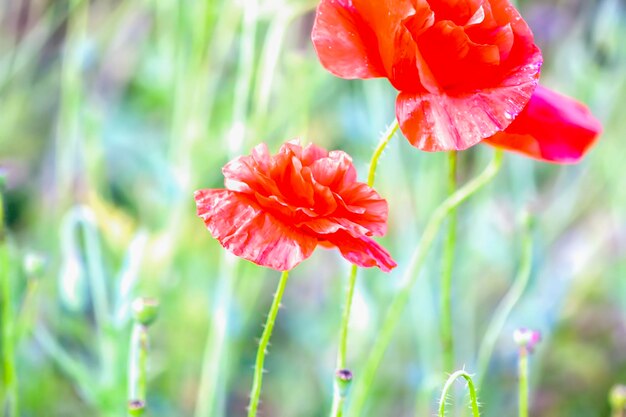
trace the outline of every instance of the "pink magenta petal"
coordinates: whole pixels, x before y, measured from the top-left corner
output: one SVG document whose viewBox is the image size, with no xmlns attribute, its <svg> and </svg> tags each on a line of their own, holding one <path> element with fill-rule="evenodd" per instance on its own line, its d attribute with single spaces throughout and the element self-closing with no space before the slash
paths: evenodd
<svg viewBox="0 0 626 417">
<path fill-rule="evenodd" d="M 282 271 L 290 270 L 302 261 L 311 255 L 317 244 L 317 239 L 302 233 L 282 223 L 262 209 L 245 195 L 227 190 L 209 190 L 196 190 L 195 197 L 198 216 L 203 219 L 207 228 L 222 246 L 236 255 L 259 265 Z"/>
<path fill-rule="evenodd" d="M 525 109 L 506 130 L 495 135 L 487 140 L 488 144 L 548 162 L 563 163 L 574 163 L 579 161 L 592 146 L 595 142 L 602 129 L 600 122 L 594 117 L 586 106 L 570 98 L 539 85 Z"/>
<path fill-rule="evenodd" d="M 322 0 L 318 7 L 312 34 L 312 40 L 318 56 L 323 66 L 330 72 L 339 77 L 350 79 L 372 78 L 386 76 L 378 50 L 376 35 L 350 0 Z"/>
<path fill-rule="evenodd" d="M 330 243 L 338 247 L 343 257 L 354 264 L 360 267 L 372 267 L 376 266 L 385 272 L 389 272 L 398 265 L 392 258 L 390 254 L 381 246 L 371 238 L 363 236 L 355 237 L 345 231 L 341 230 L 334 234 L 326 236 Z"/>
</svg>

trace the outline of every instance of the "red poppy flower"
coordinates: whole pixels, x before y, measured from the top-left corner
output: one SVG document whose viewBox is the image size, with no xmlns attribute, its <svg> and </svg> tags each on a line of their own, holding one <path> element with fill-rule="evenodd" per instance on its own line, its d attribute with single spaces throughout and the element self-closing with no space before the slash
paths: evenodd
<svg viewBox="0 0 626 417">
<path fill-rule="evenodd" d="M 497 134 L 485 141 L 491 145 L 514 151 L 540 160 L 559 163 L 574 163 L 579 161 L 594 143 L 602 128 L 600 122 L 592 115 L 587 107 L 567 97 L 539 85 L 529 103 L 506 130 Z"/>
<path fill-rule="evenodd" d="M 524 108 L 536 87 L 542 61 L 541 52 L 534 43 L 533 34 L 516 9 L 506 0 L 322 0 L 318 7 L 312 34 L 312 39 L 322 65 L 333 74 L 347 79 L 386 77 L 399 92 L 396 103 L 396 113 L 402 132 L 413 145 L 424 151 L 458 150 L 465 149 L 505 129 Z"/>
<path fill-rule="evenodd" d="M 228 250 L 236 255 L 260 265 L 279 270 L 289 270 L 311 255 L 318 244 L 331 248 L 337 246 L 344 258 L 361 267 L 376 266 L 387 272 L 396 266 L 388 252 L 370 237 L 385 234 L 388 209 L 387 202 L 365 183 L 357 182 L 355 169 L 349 156 L 340 150 L 330 152 L 311 144 L 303 148 L 296 142 L 288 142 L 281 147 L 279 153 L 271 157 L 265 144 L 256 146 L 250 155 L 234 159 L 223 168 L 226 189 L 206 189 L 195 192 L 197 212 L 213 236 Z"/>
</svg>

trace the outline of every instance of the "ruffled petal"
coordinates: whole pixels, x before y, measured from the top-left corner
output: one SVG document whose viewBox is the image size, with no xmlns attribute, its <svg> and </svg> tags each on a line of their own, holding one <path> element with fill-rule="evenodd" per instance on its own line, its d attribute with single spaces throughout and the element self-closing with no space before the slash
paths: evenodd
<svg viewBox="0 0 626 417">
<path fill-rule="evenodd" d="M 355 237 L 343 230 L 341 230 L 334 234 L 326 236 L 328 241 L 339 249 L 344 258 L 360 267 L 372 267 L 376 266 L 385 272 L 389 272 L 398 265 L 388 252 L 374 240 L 365 236 L 361 236 Z"/>
<path fill-rule="evenodd" d="M 579 161 L 592 146 L 595 142 L 602 129 L 600 122 L 594 117 L 586 106 L 572 99 L 539 85 L 525 109 L 505 131 L 501 132 L 486 140 L 491 145 L 523 154 L 530 157 L 549 162 L 562 163 L 574 163 Z"/>
<path fill-rule="evenodd" d="M 412 145 L 423 151 L 441 151 L 464 150 L 506 128 L 527 104 L 537 84 L 542 60 L 540 50 L 535 47 L 535 52 L 527 64 L 512 73 L 496 87 L 463 94 L 449 95 L 444 92 L 438 94 L 424 93 L 399 93 L 396 102 L 396 113 L 402 132 Z"/>
<path fill-rule="evenodd" d="M 356 183 L 342 192 L 342 198 L 340 201 L 344 203 L 341 207 L 345 207 L 346 211 L 341 213 L 343 217 L 354 223 L 361 225 L 371 232 L 375 236 L 382 236 L 386 233 L 387 229 L 388 206 L 387 201 L 380 196 L 375 190 L 363 183 Z M 357 212 L 355 208 L 361 209 Z"/>
<path fill-rule="evenodd" d="M 376 35 L 351 0 L 322 0 L 318 6 L 315 21 L 312 32 L 312 40 L 318 56 L 323 66 L 330 72 L 339 77 L 349 79 L 357 79 L 383 77 L 385 73 L 378 50 L 378 44 Z"/>
<path fill-rule="evenodd" d="M 453 22 L 457 25 L 462 26 L 467 25 L 476 14 L 482 6 L 483 0 L 429 0 L 428 3 L 437 16 L 439 20 L 448 20 Z"/>
<path fill-rule="evenodd" d="M 331 151 L 327 157 L 316 160 L 310 166 L 311 171 L 314 181 L 322 185 L 327 186 L 335 190 L 339 190 L 347 184 L 351 184 L 355 182 L 357 177 L 355 168 L 349 155 L 341 151 Z"/>
<path fill-rule="evenodd" d="M 260 265 L 281 271 L 289 270 L 311 255 L 317 244 L 317 239 L 279 221 L 273 216 L 262 209 L 245 195 L 227 190 L 213 190 L 209 189 L 196 191 L 195 196 L 198 216 L 203 219 L 207 228 L 216 239 L 228 250 L 238 256 Z"/>
<path fill-rule="evenodd" d="M 370 236 L 373 234 L 366 228 L 345 218 L 315 218 L 302 223 L 298 225 L 299 227 L 303 226 L 311 230 L 312 233 L 319 235 L 324 235 L 333 234 L 340 230 L 344 230 L 348 232 L 353 236 Z M 325 240 L 326 236 L 318 236 L 318 239 Z"/>
</svg>

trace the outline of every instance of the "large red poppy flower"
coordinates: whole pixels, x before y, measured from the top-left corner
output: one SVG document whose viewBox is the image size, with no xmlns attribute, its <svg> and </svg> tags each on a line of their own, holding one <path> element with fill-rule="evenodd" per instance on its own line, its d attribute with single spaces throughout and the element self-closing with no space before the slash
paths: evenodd
<svg viewBox="0 0 626 417">
<path fill-rule="evenodd" d="M 486 143 L 545 161 L 560 163 L 577 163 L 591 147 L 602 129 L 600 122 L 592 115 L 587 107 L 576 101 L 538 85 L 529 103 L 506 130 L 486 139 Z"/>
<path fill-rule="evenodd" d="M 386 77 L 399 92 L 396 103 L 396 113 L 402 132 L 413 145 L 425 151 L 458 150 L 465 149 L 505 129 L 525 107 L 536 87 L 542 61 L 541 52 L 534 43 L 533 34 L 516 9 L 506 0 L 322 0 L 318 7 L 312 34 L 313 42 L 322 65 L 333 74 L 347 79 Z"/>
<path fill-rule="evenodd" d="M 330 248 L 337 246 L 344 258 L 361 267 L 376 266 L 387 272 L 397 265 L 387 251 L 373 240 L 371 236 L 381 236 L 385 233 L 388 210 L 387 202 L 366 184 L 357 181 L 355 168 L 349 155 L 341 151 L 330 152 L 311 144 L 303 148 L 296 142 L 287 142 L 276 155 L 270 155 L 265 143 L 255 147 L 251 155 L 236 158 L 223 168 L 226 189 L 206 189 L 195 192 L 197 212 L 213 236 L 227 249 L 236 255 L 260 265 L 283 271 L 291 269 L 311 255 L 318 244 Z"/>
</svg>

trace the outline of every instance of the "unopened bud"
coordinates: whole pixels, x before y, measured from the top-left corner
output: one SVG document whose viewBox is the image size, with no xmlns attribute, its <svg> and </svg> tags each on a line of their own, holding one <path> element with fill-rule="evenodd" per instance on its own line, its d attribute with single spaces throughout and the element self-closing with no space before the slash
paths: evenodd
<svg viewBox="0 0 626 417">
<path fill-rule="evenodd" d="M 538 331 L 521 328 L 514 331 L 513 337 L 514 341 L 519 347 L 527 349 L 531 353 L 535 347 L 541 340 L 541 333 Z"/>
<path fill-rule="evenodd" d="M 340 396 L 345 398 L 348 394 L 351 384 L 353 376 L 352 372 L 347 369 L 341 369 L 336 371 L 335 376 L 335 380 L 336 388 L 338 391 Z"/>
<path fill-rule="evenodd" d="M 132 308 L 134 315 L 135 321 L 145 326 L 148 326 L 153 323 L 156 318 L 158 310 L 159 305 L 158 301 L 154 298 L 146 297 L 141 297 L 134 300 L 132 304 Z"/>
<path fill-rule="evenodd" d="M 37 278 L 41 276 L 44 270 L 45 264 L 45 259 L 40 254 L 33 252 L 29 252 L 24 256 L 23 261 L 24 272 L 28 278 Z"/>
<path fill-rule="evenodd" d="M 615 385 L 611 390 L 609 394 L 609 400 L 611 407 L 613 411 L 623 411 L 626 407 L 626 386 L 622 385 Z"/>
<path fill-rule="evenodd" d="M 128 411 L 130 416 L 143 416 L 145 411 L 145 402 L 140 400 L 130 400 L 128 403 Z"/>
</svg>

